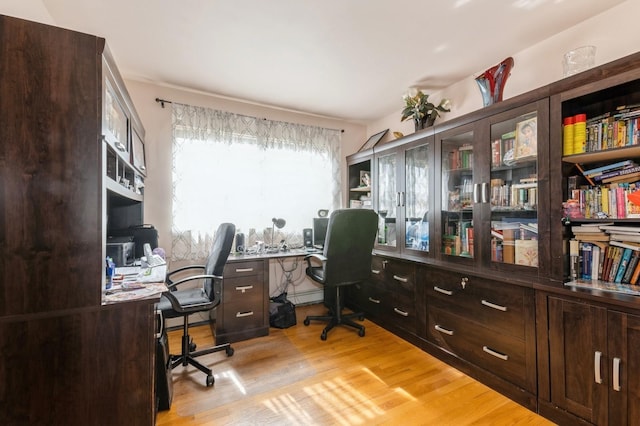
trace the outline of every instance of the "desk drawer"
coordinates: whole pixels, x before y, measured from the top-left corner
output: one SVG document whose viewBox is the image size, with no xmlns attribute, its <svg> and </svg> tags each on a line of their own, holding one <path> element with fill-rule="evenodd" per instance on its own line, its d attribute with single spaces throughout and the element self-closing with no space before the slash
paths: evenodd
<svg viewBox="0 0 640 426">
<path fill-rule="evenodd" d="M 222 303 L 226 305 L 230 303 L 243 303 L 247 305 L 253 306 L 262 304 L 264 285 L 265 285 L 260 274 L 259 276 L 228 278 L 224 280 L 223 298 Z"/>
<path fill-rule="evenodd" d="M 248 261 L 234 262 L 226 264 L 224 270 L 224 275 L 225 279 L 229 278 L 238 277 L 243 277 L 257 275 L 262 275 L 264 268 L 264 261 L 260 260 L 255 260 L 253 261 Z"/>
<path fill-rule="evenodd" d="M 264 316 L 263 305 L 260 303 L 249 304 L 242 302 L 236 302 L 232 303 L 225 303 L 223 315 L 223 328 L 219 331 L 223 333 L 230 332 L 239 333 L 243 331 L 249 330 L 264 326 Z"/>
</svg>

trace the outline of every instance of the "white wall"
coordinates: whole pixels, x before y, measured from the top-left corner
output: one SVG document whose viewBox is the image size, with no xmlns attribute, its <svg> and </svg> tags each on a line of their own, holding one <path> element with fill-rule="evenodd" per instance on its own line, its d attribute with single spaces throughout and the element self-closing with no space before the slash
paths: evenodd
<svg viewBox="0 0 640 426">
<path fill-rule="evenodd" d="M 640 1 L 628 0 L 606 12 L 589 19 L 525 50 L 512 53 L 515 64 L 506 83 L 503 98 L 507 99 L 562 79 L 562 59 L 565 52 L 584 45 L 594 45 L 597 49 L 595 66 L 600 65 L 639 51 L 640 47 L 640 30 L 638 30 L 638 18 L 640 14 Z M 430 97 L 437 103 L 443 98 L 449 98 L 452 103 L 452 111 L 439 118 L 436 123 L 442 122 L 482 108 L 482 98 L 475 77 L 506 58 L 487 58 L 486 67 L 478 70 L 475 74 L 444 89 L 430 93 Z M 398 111 L 368 124 L 366 134 L 372 134 L 387 128 L 391 129 L 383 142 L 393 139 L 392 131 L 400 131 L 406 135 L 414 132 L 412 121 L 400 122 L 400 115 L 403 105 L 402 100 L 398 99 Z"/>
</svg>

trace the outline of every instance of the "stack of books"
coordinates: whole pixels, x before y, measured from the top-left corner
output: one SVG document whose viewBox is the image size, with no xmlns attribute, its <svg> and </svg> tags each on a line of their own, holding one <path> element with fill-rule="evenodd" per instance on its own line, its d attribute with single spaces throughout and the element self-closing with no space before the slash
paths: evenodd
<svg viewBox="0 0 640 426">
<path fill-rule="evenodd" d="M 579 226 L 573 226 L 574 238 L 579 244 L 580 267 L 579 272 L 579 278 L 585 280 L 598 280 L 618 284 L 624 284 L 637 285 L 640 278 L 640 227 L 626 226 L 618 226 L 611 224 L 587 224 Z"/>
</svg>

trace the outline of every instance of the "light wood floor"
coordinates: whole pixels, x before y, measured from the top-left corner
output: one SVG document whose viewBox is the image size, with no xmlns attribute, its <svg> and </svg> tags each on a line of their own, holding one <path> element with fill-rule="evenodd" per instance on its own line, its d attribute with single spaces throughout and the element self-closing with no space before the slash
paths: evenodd
<svg viewBox="0 0 640 426">
<path fill-rule="evenodd" d="M 233 344 L 235 354 L 229 358 L 223 351 L 198 358 L 214 370 L 215 384 L 212 388 L 205 387 L 205 375 L 192 367 L 177 367 L 173 372 L 174 395 L 171 410 L 158 413 L 156 425 L 449 425 L 552 425 L 548 421 L 436 359 L 371 322 L 365 319 L 366 336 L 361 338 L 352 330 L 340 326 L 330 332 L 327 341 L 321 341 L 319 336 L 324 324 L 316 322 L 307 327 L 302 324 L 305 314 L 324 314 L 324 308 L 319 305 L 297 307 L 298 325 L 284 330 L 270 328 L 271 335 Z M 209 327 L 205 325 L 192 328 L 193 339 L 203 348 L 213 343 Z M 181 331 L 171 331 L 169 335 L 171 351 L 179 352 Z"/>
</svg>

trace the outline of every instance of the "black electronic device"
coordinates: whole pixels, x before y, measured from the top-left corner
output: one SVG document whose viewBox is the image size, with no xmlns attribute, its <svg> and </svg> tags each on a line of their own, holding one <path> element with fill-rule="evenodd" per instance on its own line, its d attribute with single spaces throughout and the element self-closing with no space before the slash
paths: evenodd
<svg viewBox="0 0 640 426">
<path fill-rule="evenodd" d="M 122 237 L 120 238 L 115 238 L 109 239 L 109 241 L 106 245 L 106 255 L 111 258 L 117 267 L 122 267 L 132 265 L 135 260 L 135 243 L 127 238 Z"/>
<path fill-rule="evenodd" d="M 303 231 L 303 235 L 304 247 L 307 248 L 311 248 L 313 245 L 313 229 L 311 228 L 304 228 Z"/>
<path fill-rule="evenodd" d="M 324 246 L 327 230 L 329 218 L 323 217 L 325 218 L 313 218 L 313 245 L 315 248 L 322 249 Z"/>
<path fill-rule="evenodd" d="M 240 253 L 244 253 L 245 249 L 245 234 L 243 233 L 237 233 L 235 239 L 235 251 Z"/>
</svg>

